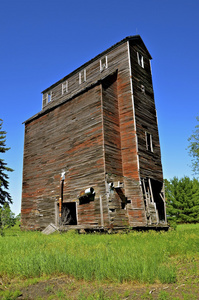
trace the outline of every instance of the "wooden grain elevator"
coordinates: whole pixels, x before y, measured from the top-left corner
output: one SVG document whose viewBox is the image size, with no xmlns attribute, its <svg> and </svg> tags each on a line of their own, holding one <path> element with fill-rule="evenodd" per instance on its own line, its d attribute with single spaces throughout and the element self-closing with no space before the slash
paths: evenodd
<svg viewBox="0 0 199 300">
<path fill-rule="evenodd" d="M 160 147 L 150 61 L 151 56 L 140 36 L 130 36 L 122 40 L 86 63 L 43 91 L 42 110 L 25 122 L 25 132 L 23 174 L 22 203 L 21 208 L 22 228 L 30 230 L 41 230 L 51 223 L 61 228 L 71 228 L 90 230 L 102 230 L 130 228 L 167 228 Z"/>
</svg>

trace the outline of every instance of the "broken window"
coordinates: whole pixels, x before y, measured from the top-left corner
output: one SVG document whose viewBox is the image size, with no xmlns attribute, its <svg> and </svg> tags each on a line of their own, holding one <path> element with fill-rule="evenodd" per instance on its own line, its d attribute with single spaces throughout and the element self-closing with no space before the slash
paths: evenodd
<svg viewBox="0 0 199 300">
<path fill-rule="evenodd" d="M 145 93 L 145 87 L 142 83 L 140 87 L 142 93 Z"/>
<path fill-rule="evenodd" d="M 143 69 L 144 67 L 144 59 L 142 55 L 138 52 L 137 51 L 137 57 L 138 63 Z"/>
<path fill-rule="evenodd" d="M 83 71 L 79 73 L 79 84 L 81 84 L 86 81 L 86 69 L 83 70 Z"/>
<path fill-rule="evenodd" d="M 48 93 L 43 94 L 42 103 L 42 108 L 50 102 L 51 102 L 52 98 L 52 92 L 48 92 Z"/>
<path fill-rule="evenodd" d="M 152 135 L 150 133 L 146 132 L 145 131 L 146 143 L 146 148 L 148 151 L 153 152 L 153 146 Z"/>
<path fill-rule="evenodd" d="M 106 55 L 105 57 L 103 57 L 100 61 L 100 70 L 101 72 L 106 69 L 108 68 L 108 60 Z"/>
<path fill-rule="evenodd" d="M 43 94 L 42 101 L 42 109 L 47 103 L 47 99 L 46 94 Z"/>
<path fill-rule="evenodd" d="M 62 96 L 64 93 L 68 93 L 68 81 L 64 81 L 66 82 L 62 83 Z"/>
<path fill-rule="evenodd" d="M 52 98 L 52 92 L 48 92 L 50 93 L 47 93 L 47 103 L 51 102 Z"/>
</svg>

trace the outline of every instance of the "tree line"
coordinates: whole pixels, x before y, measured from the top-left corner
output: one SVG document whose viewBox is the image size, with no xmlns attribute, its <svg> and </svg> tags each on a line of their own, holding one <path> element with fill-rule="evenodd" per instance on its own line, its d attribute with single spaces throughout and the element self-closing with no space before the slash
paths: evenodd
<svg viewBox="0 0 199 300">
<path fill-rule="evenodd" d="M 11 196 L 9 192 L 9 177 L 7 173 L 12 171 L 14 170 L 9 167 L 8 167 L 6 162 L 0 156 L 0 234 L 3 235 L 3 230 L 4 228 L 13 226 L 16 222 L 16 219 L 10 208 L 10 204 L 12 204 L 12 201 Z M 6 131 L 2 131 L 2 126 L 3 122 L 1 118 L 0 121 L 0 152 L 1 156 L 7 151 L 11 148 L 6 147 Z"/>
<path fill-rule="evenodd" d="M 195 178 L 191 179 L 185 175 L 183 178 L 179 179 L 176 177 L 170 180 L 164 179 L 165 189 L 166 205 L 167 211 L 167 215 L 168 221 L 172 222 L 181 223 L 194 223 L 199 222 L 199 181 Z M 191 160 L 193 174 L 198 178 L 199 172 L 199 125 L 197 124 L 192 134 L 188 139 L 189 143 L 188 150 Z M 199 122 L 199 117 L 196 117 L 197 121 Z"/>
<path fill-rule="evenodd" d="M 176 177 L 170 180 L 165 179 L 164 181 L 165 187 L 166 209 L 168 222 L 173 223 L 173 222 L 178 223 L 195 223 L 199 222 L 199 181 L 196 179 L 191 179 L 185 175 L 183 178 L 179 179 Z"/>
</svg>

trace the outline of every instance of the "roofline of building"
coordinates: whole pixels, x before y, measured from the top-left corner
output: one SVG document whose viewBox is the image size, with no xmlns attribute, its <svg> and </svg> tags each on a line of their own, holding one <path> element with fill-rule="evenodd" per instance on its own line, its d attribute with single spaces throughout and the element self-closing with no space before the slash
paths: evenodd
<svg viewBox="0 0 199 300">
<path fill-rule="evenodd" d="M 79 67 L 52 85 L 41 92 L 43 94 L 47 92 L 59 84 L 63 82 L 73 75 L 78 72 L 82 69 L 86 68 L 89 64 L 103 56 L 115 48 L 124 43 L 128 41 L 135 41 L 140 40 L 143 44 L 148 54 L 150 59 L 152 59 L 152 58 L 140 35 L 137 35 L 133 36 L 128 36 L 110 47 L 96 56 Z"/>
<path fill-rule="evenodd" d="M 117 68 L 115 71 L 110 74 L 106 75 L 100 79 L 92 83 L 88 86 L 74 94 L 69 98 L 65 99 L 65 100 L 58 103 L 50 107 L 45 108 L 47 109 L 42 110 L 25 121 L 21 124 L 27 124 L 40 117 L 46 114 L 60 106 L 67 102 L 72 100 L 78 96 L 89 90 L 94 87 L 98 85 L 107 77 L 112 76 L 112 75 L 117 73 L 118 72 Z"/>
</svg>

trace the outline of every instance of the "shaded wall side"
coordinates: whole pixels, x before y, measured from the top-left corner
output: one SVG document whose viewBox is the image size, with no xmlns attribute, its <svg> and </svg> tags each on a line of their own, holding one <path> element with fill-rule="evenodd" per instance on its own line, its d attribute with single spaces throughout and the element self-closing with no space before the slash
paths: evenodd
<svg viewBox="0 0 199 300">
<path fill-rule="evenodd" d="M 119 182 L 123 182 L 122 158 L 121 153 L 120 121 L 119 119 L 119 115 L 117 81 L 117 72 L 112 75 L 107 77 L 102 83 L 102 99 L 104 134 L 104 141 L 105 163 L 105 167 L 106 177 L 107 183 L 121 181 Z M 110 226 L 111 228 L 118 227 L 123 227 L 128 226 L 128 220 L 127 211 L 122 208 L 122 200 L 117 193 L 116 190 L 111 190 L 108 196 L 108 204 L 107 202 L 109 212 Z"/>
<path fill-rule="evenodd" d="M 155 180 L 163 181 L 160 147 L 157 120 L 152 81 L 152 77 L 150 65 L 150 59 L 145 49 L 140 43 L 135 45 L 130 41 L 130 49 L 132 72 L 133 91 L 134 97 L 135 113 L 138 142 L 139 165 L 140 167 L 140 177 L 144 178 L 149 177 Z M 152 135 L 153 147 L 153 152 L 147 150 L 146 145 L 146 132 Z M 138 63 L 137 52 L 143 56 L 144 60 L 144 69 Z"/>
<path fill-rule="evenodd" d="M 121 145 L 120 133 L 119 114 L 118 108 L 117 89 L 117 75 L 116 73 L 113 75 L 108 77 L 103 81 L 102 86 L 103 115 L 104 135 L 105 159 L 105 172 L 111 174 L 117 175 L 118 176 L 122 176 L 122 168 Z"/>
</svg>

